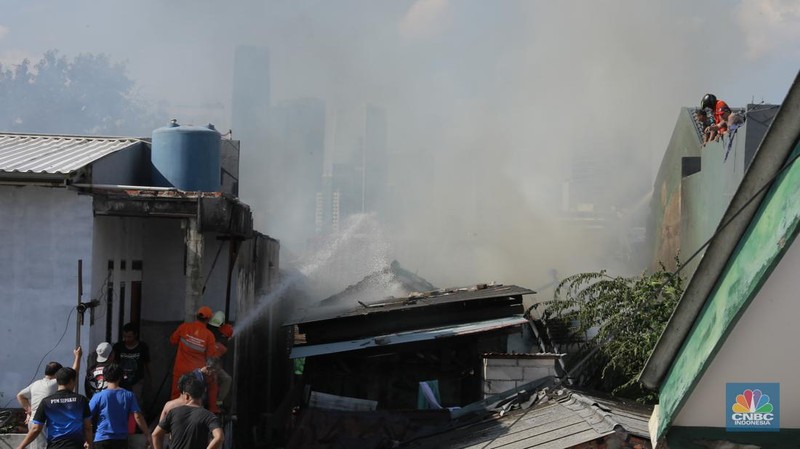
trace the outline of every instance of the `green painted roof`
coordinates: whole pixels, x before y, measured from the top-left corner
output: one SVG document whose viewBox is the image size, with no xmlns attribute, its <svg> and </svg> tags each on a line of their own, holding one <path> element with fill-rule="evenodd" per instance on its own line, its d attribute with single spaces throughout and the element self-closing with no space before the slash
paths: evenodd
<svg viewBox="0 0 800 449">
<path fill-rule="evenodd" d="M 660 432 L 667 428 L 738 319 L 782 255 L 785 248 L 772 240 L 791 242 L 800 220 L 800 164 L 793 164 L 781 173 L 794 151 L 799 152 L 798 143 L 800 136 L 800 76 L 795 81 L 722 219 L 723 227 L 719 228 L 711 240 L 707 250 L 640 377 L 641 381 L 650 388 L 660 388 L 661 415 Z M 771 187 L 764 189 L 774 179 Z"/>
</svg>

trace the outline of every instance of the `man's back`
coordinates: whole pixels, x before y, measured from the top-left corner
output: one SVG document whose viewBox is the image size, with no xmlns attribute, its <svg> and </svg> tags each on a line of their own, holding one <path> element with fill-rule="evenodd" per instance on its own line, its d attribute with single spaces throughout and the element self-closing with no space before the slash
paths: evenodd
<svg viewBox="0 0 800 449">
<path fill-rule="evenodd" d="M 206 357 L 214 355 L 215 338 L 212 332 L 206 328 L 205 323 L 198 321 L 181 324 L 171 336 L 171 343 L 178 344 L 178 348 L 175 365 L 184 368 L 180 371 L 184 372 L 205 366 Z"/>
<path fill-rule="evenodd" d="M 721 124 L 723 120 L 722 116 L 725 110 L 729 110 L 727 103 L 722 100 L 718 100 L 715 104 L 714 108 L 713 113 L 714 120 L 717 125 Z"/>
<path fill-rule="evenodd" d="M 55 394 L 43 399 L 33 419 L 34 424 L 46 425 L 47 433 L 48 448 L 82 448 L 84 441 L 84 420 L 90 416 L 87 399 L 85 397 L 67 390 L 59 390 Z"/>
<path fill-rule="evenodd" d="M 53 394 L 57 391 L 57 384 L 55 378 L 43 378 L 33 382 L 21 392 L 27 397 L 29 397 L 31 408 L 31 417 L 35 414 L 42 400 L 47 397 Z"/>
<path fill-rule="evenodd" d="M 89 404 L 92 414 L 98 417 L 97 431 L 94 441 L 113 440 L 120 440 L 128 438 L 128 418 L 130 413 L 141 412 L 133 393 L 129 391 L 119 388 L 104 390 L 93 396 Z"/>
<path fill-rule="evenodd" d="M 105 367 L 110 363 L 106 362 L 99 362 L 87 369 L 87 371 L 84 388 L 88 398 L 91 399 L 93 395 L 103 390 L 107 387 L 103 374 Z"/>
<path fill-rule="evenodd" d="M 221 428 L 220 422 L 216 415 L 201 407 L 189 405 L 183 405 L 170 410 L 165 418 L 158 424 L 165 432 L 170 434 L 170 449 L 185 449 L 206 448 L 209 442 L 209 434 L 212 430 Z"/>
<path fill-rule="evenodd" d="M 169 401 L 165 404 L 163 408 L 160 416 L 159 421 L 160 422 L 164 420 L 168 412 L 175 408 L 182 406 L 187 404 L 187 401 L 182 397 L 180 397 Z"/>
</svg>

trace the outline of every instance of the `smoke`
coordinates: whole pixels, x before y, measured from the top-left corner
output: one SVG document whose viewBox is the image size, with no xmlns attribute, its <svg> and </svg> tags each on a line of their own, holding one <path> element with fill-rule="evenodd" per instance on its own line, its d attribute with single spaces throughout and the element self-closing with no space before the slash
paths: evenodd
<svg viewBox="0 0 800 449">
<path fill-rule="evenodd" d="M 303 288 L 311 298 L 323 299 L 338 292 L 342 285 L 355 284 L 366 274 L 379 273 L 376 280 L 382 288 L 369 290 L 363 294 L 381 292 L 380 295 L 391 295 L 400 289 L 394 280 L 383 272 L 390 264 L 388 257 L 388 245 L 382 233 L 381 226 L 373 214 L 358 214 L 350 217 L 345 221 L 342 232 L 329 236 L 318 249 L 293 262 L 297 269 L 290 272 L 265 297 L 259 298 L 257 308 L 236 323 L 236 335 L 254 324 L 275 301 L 281 298 L 294 288 Z M 350 296 L 336 308 L 347 309 L 358 301 L 373 302 L 375 297 Z M 313 299 L 311 304 L 293 304 L 295 308 L 313 307 L 317 304 Z"/>
<path fill-rule="evenodd" d="M 327 108 L 325 159 L 334 163 L 351 160 L 358 150 L 357 126 L 346 125 L 368 103 L 386 111 L 388 170 L 378 218 L 382 223 L 381 261 L 395 259 L 440 287 L 494 281 L 531 287 L 548 282 L 551 268 L 564 275 L 583 270 L 603 269 L 639 271 L 621 229 L 636 224 L 681 106 L 694 105 L 705 92 L 713 92 L 738 107 L 755 95 L 779 103 L 796 72 L 796 50 L 800 41 L 796 2 L 658 2 L 619 1 L 499 2 L 429 0 L 386 2 L 354 0 L 293 2 L 244 0 L 235 2 L 142 0 L 123 4 L 82 0 L 66 3 L 43 1 L 19 2 L 2 21 L 16 25 L 4 38 L 1 53 L 35 54 L 57 47 L 65 54 L 101 51 L 126 62 L 143 95 L 159 103 L 183 122 L 214 122 L 221 129 L 231 128 L 231 103 L 234 50 L 241 43 L 270 49 L 270 96 L 273 104 L 302 97 L 322 98 Z M 244 200 L 252 203 L 260 230 L 285 242 L 306 242 L 308 235 L 292 235 L 294 226 L 281 226 L 281 217 L 305 216 L 307 205 L 287 205 L 262 216 L 264 197 L 282 194 L 283 185 L 271 186 L 263 175 L 241 180 Z M 352 272 L 324 281 L 326 291 L 345 287 L 381 264 L 352 257 Z M 255 160 L 248 149 L 258 148 L 259 142 L 242 141 L 243 165 Z M 120 31 L 119 16 L 138 26 Z M 303 255 L 308 248 L 287 244 L 285 249 Z M 602 216 L 605 224 L 597 227 L 588 218 Z M 366 227 L 363 235 L 379 232 Z"/>
<path fill-rule="evenodd" d="M 442 31 L 443 28 L 442 21 L 448 7 L 448 0 L 417 0 L 409 9 L 398 25 L 399 32 L 404 37 L 413 39 L 418 38 L 428 38 Z"/>
<path fill-rule="evenodd" d="M 746 54 L 753 59 L 757 59 L 777 50 L 785 54 L 788 59 L 796 59 L 800 52 L 796 44 L 800 37 L 800 3 L 793 0 L 761 0 L 757 1 L 743 2 L 736 8 L 736 18 L 745 36 Z"/>
</svg>

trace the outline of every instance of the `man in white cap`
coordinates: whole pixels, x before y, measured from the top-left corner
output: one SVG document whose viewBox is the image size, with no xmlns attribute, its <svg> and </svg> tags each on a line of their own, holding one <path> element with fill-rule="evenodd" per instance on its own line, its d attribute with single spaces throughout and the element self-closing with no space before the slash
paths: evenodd
<svg viewBox="0 0 800 449">
<path fill-rule="evenodd" d="M 107 388 L 103 373 L 105 367 L 113 362 L 113 346 L 107 342 L 101 342 L 96 349 L 96 363 L 90 365 L 87 371 L 84 388 L 87 398 L 91 399 L 94 394 Z"/>
</svg>

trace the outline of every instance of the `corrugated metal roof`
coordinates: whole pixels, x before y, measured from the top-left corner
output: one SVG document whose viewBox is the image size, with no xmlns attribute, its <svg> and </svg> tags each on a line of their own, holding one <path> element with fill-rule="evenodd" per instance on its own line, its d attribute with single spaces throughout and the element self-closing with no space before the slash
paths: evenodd
<svg viewBox="0 0 800 449">
<path fill-rule="evenodd" d="M 487 353 L 483 353 L 482 358 L 501 359 L 557 359 L 562 357 L 566 355 L 561 353 L 504 353 L 491 352 Z"/>
<path fill-rule="evenodd" d="M 403 332 L 355 340 L 306 346 L 294 346 L 291 351 L 290 358 L 308 357 L 326 354 L 330 354 L 376 347 L 430 340 L 441 338 L 452 337 L 484 332 L 527 323 L 526 319 L 520 316 L 510 317 L 430 329 L 426 329 Z"/>
<path fill-rule="evenodd" d="M 540 395 L 539 402 L 526 408 L 517 409 L 493 418 L 450 430 L 429 438 L 424 438 L 406 446 L 428 448 L 527 448 L 531 447 L 559 449 L 569 447 L 592 441 L 613 434 L 617 429 L 644 439 L 648 439 L 647 424 L 651 410 L 644 407 L 630 407 L 624 403 L 608 400 L 600 401 L 596 398 L 568 390 L 562 389 Z"/>
<path fill-rule="evenodd" d="M 9 173 L 52 174 L 61 174 L 66 175 L 78 170 L 95 161 L 110 154 L 138 143 L 139 139 L 78 136 L 39 135 L 8 134 L 0 133 L 0 172 Z"/>
<path fill-rule="evenodd" d="M 342 312 L 341 307 L 329 307 L 321 306 L 298 310 L 293 318 L 289 319 L 284 325 L 304 324 L 314 322 L 330 320 L 341 318 L 374 314 L 417 308 L 450 303 L 473 301 L 485 299 L 520 296 L 537 293 L 532 290 L 514 285 L 488 285 L 484 284 L 479 286 L 443 289 L 420 293 L 415 293 L 403 298 L 396 298 L 382 302 L 358 305 L 354 309 Z"/>
</svg>

